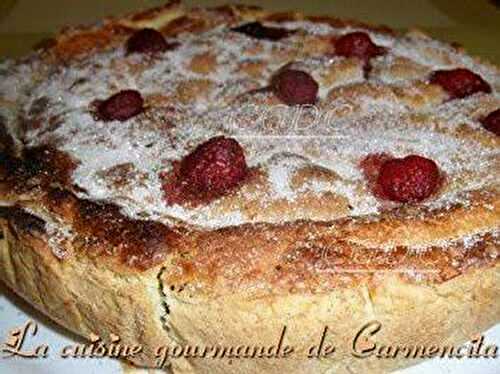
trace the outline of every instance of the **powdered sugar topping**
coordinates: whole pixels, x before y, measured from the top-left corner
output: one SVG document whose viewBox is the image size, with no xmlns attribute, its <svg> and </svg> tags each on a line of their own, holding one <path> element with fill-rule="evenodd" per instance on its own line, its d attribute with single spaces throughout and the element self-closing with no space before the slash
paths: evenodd
<svg viewBox="0 0 500 374">
<path fill-rule="evenodd" d="M 483 107 L 499 107 L 500 76 L 497 69 L 482 64 L 444 44 L 419 35 L 393 36 L 367 31 L 375 43 L 386 48 L 388 53 L 373 60 L 374 73 L 365 79 L 362 67 L 358 62 L 315 52 L 302 53 L 304 36 L 340 35 L 356 30 L 302 21 L 274 25 L 301 31 L 279 42 L 252 39 L 221 26 L 200 35 L 183 34 L 178 37 L 179 48 L 154 56 L 126 55 L 122 47 L 99 53 L 67 66 L 39 67 L 37 60 L 18 65 L 5 63 L 0 66 L 0 100 L 16 101 L 25 120 L 37 123 L 26 130 L 23 141 L 29 146 L 50 143 L 67 152 L 79 163 L 72 180 L 81 190 L 81 197 L 112 202 L 122 207 L 124 213 L 135 217 L 153 219 L 169 224 L 181 222 L 206 228 L 216 228 L 252 222 L 281 222 L 302 219 L 322 219 L 377 214 L 385 207 L 368 189 L 358 163 L 368 154 L 385 152 L 400 157 L 410 154 L 418 154 L 434 160 L 446 175 L 448 183 L 440 195 L 422 204 L 435 208 L 462 201 L 464 192 L 485 188 L 498 187 L 500 155 L 498 145 L 484 141 L 489 136 L 479 130 L 478 117 Z M 264 179 L 255 191 L 243 188 L 211 203 L 196 207 L 165 204 L 160 172 L 170 170 L 174 161 L 179 160 L 202 141 L 220 134 L 236 138 L 244 148 L 249 166 L 262 172 Z M 468 68 L 482 75 L 494 89 L 493 95 L 480 94 L 460 100 L 429 105 L 412 105 L 393 92 L 404 92 L 411 96 L 420 92 L 417 83 L 425 83 L 429 71 L 460 66 Z M 269 85 L 270 78 L 281 66 L 294 61 L 314 76 L 320 85 L 320 101 L 315 108 L 295 108 L 282 106 L 271 93 L 261 90 Z M 147 112 L 124 122 L 104 122 L 96 119 L 91 104 L 98 99 L 104 99 L 123 89 L 137 89 L 146 100 Z M 350 209 L 332 208 L 330 216 L 317 217 L 313 210 L 298 205 L 302 198 L 321 200 L 326 193 L 346 201 Z M 285 200 L 290 211 L 286 214 L 249 213 L 245 207 L 255 197 L 264 208 Z M 296 175 L 307 168 L 322 171 L 320 177 L 313 176 L 303 183 L 293 184 Z M 411 62 L 413 70 L 400 74 L 392 68 L 401 58 Z M 459 132 L 461 124 L 481 132 L 482 139 Z M 29 81 L 41 71 L 46 78 L 32 86 Z M 352 94 L 335 95 L 340 89 Z"/>
</svg>

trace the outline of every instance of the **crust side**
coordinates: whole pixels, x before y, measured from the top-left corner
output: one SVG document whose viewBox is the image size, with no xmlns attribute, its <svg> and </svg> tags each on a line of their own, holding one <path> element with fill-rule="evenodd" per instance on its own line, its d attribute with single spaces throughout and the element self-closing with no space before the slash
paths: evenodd
<svg viewBox="0 0 500 374">
<path fill-rule="evenodd" d="M 0 279 L 10 288 L 34 307 L 65 328 L 87 339 L 93 334 L 99 336 L 104 341 L 110 340 L 110 334 L 120 335 L 121 343 L 128 345 L 141 345 L 145 348 L 133 361 L 138 366 L 154 366 L 154 347 L 161 344 L 172 344 L 176 339 L 175 335 L 165 327 L 163 320 L 165 312 L 157 277 L 160 269 L 154 269 L 140 274 L 122 275 L 105 268 L 101 263 L 85 256 L 62 261 L 54 257 L 49 243 L 41 230 L 44 226 L 38 226 L 38 231 L 34 230 L 34 222 L 28 222 L 26 227 L 13 227 L 4 221 L 0 221 L 5 240 L 0 241 Z M 177 359 L 176 367 L 187 364 Z"/>
<path fill-rule="evenodd" d="M 354 359 L 351 350 L 353 337 L 365 323 L 376 320 L 382 323 L 382 329 L 373 341 L 379 344 L 408 345 L 458 345 L 498 322 L 500 314 L 500 264 L 489 268 L 472 269 L 449 281 L 438 284 L 410 284 L 394 273 L 385 273 L 377 284 L 361 283 L 354 287 L 333 289 L 326 293 L 310 294 L 269 295 L 264 297 L 252 297 L 236 293 L 215 298 L 189 289 L 171 289 L 163 268 L 128 276 L 118 275 L 86 257 L 63 261 L 55 259 L 43 234 L 34 232 L 31 224 L 31 234 L 2 221 L 6 242 L 0 250 L 1 279 L 30 303 L 60 324 L 87 339 L 92 332 L 106 339 L 112 333 L 120 335 L 123 343 L 144 345 L 146 353 L 135 362 L 141 365 L 154 366 L 153 346 L 166 345 L 172 347 L 178 344 L 208 346 L 217 344 L 223 346 L 271 346 L 277 344 L 283 326 L 287 327 L 285 344 L 296 347 L 292 358 L 284 359 L 172 359 L 170 369 L 175 373 L 280 373 L 285 370 L 291 373 L 313 372 L 318 373 L 386 373 L 394 369 L 416 364 L 418 360 L 396 359 Z M 329 327 L 331 333 L 329 341 L 338 348 L 332 359 L 301 359 L 309 347 L 318 343 L 325 325 Z"/>
<path fill-rule="evenodd" d="M 388 275 L 375 287 L 363 284 L 351 289 L 337 289 L 321 295 L 295 295 L 246 299 L 234 294 L 218 299 L 209 299 L 189 294 L 180 294 L 169 298 L 171 309 L 171 324 L 183 332 L 182 339 L 189 342 L 217 342 L 225 346 L 249 345 L 270 346 L 276 344 L 283 326 L 287 327 L 286 343 L 297 348 L 295 359 L 264 360 L 234 360 L 231 364 L 221 360 L 194 360 L 193 365 L 198 373 L 278 373 L 282 372 L 299 373 L 384 373 L 416 364 L 419 360 L 369 358 L 363 359 L 352 358 L 351 348 L 354 336 L 367 322 L 378 321 L 382 324 L 382 329 L 373 341 L 379 345 L 424 346 L 440 346 L 459 345 L 498 322 L 500 314 L 499 285 L 500 267 L 496 267 L 485 270 L 473 270 L 441 285 L 409 285 L 396 276 Z M 330 328 L 329 343 L 338 347 L 333 359 L 297 359 L 306 355 L 308 347 L 318 343 L 325 325 Z"/>
</svg>

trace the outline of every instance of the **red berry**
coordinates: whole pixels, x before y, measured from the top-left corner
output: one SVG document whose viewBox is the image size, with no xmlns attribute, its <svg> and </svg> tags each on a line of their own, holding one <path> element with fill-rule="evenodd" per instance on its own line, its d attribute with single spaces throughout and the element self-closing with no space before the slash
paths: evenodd
<svg viewBox="0 0 500 374">
<path fill-rule="evenodd" d="M 340 56 L 347 57 L 356 57 L 362 60 L 367 61 L 372 58 L 385 53 L 385 49 L 374 44 L 369 35 L 363 32 L 355 32 L 344 35 L 335 41 L 335 53 Z"/>
<path fill-rule="evenodd" d="M 404 158 L 398 158 L 386 161 L 382 164 L 378 178 L 377 183 L 384 197 L 390 200 L 403 203 L 412 202 L 419 202 L 429 197 L 437 190 L 440 180 L 440 172 L 438 167 L 434 161 L 417 155 L 411 155 Z"/>
<path fill-rule="evenodd" d="M 103 101 L 98 104 L 97 110 L 99 118 L 105 121 L 110 121 L 117 120 L 122 122 L 141 113 L 143 110 L 144 101 L 140 93 L 134 90 L 123 90 Z"/>
<path fill-rule="evenodd" d="M 288 105 L 310 105 L 316 103 L 319 88 L 318 83 L 307 73 L 303 71 L 287 69 L 279 72 L 272 78 L 271 86 L 273 91 L 278 98 Z"/>
<path fill-rule="evenodd" d="M 215 137 L 201 144 L 181 161 L 180 170 L 181 177 L 189 189 L 196 192 L 209 193 L 215 195 L 220 195 L 235 187 L 247 176 L 248 170 L 243 149 L 235 139 L 219 136 L 221 137 Z"/>
<path fill-rule="evenodd" d="M 496 109 L 498 110 L 491 112 L 488 116 L 481 120 L 481 124 L 482 123 L 484 128 L 489 131 L 497 135 L 498 136 L 500 136 L 500 109 Z"/>
<path fill-rule="evenodd" d="M 264 26 L 259 22 L 252 22 L 241 25 L 230 30 L 232 31 L 244 34 L 253 38 L 269 40 L 273 41 L 277 41 L 283 38 L 287 37 L 295 31 L 282 28 L 277 28 Z"/>
<path fill-rule="evenodd" d="M 479 92 L 491 93 L 491 87 L 481 76 L 467 69 L 461 68 L 456 69 L 435 71 L 430 78 L 430 83 L 439 85 L 449 94 L 451 99 L 457 99 L 464 98 Z"/>
<path fill-rule="evenodd" d="M 168 43 L 160 32 L 154 29 L 148 28 L 144 28 L 134 33 L 128 40 L 126 46 L 128 53 L 152 53 L 163 52 L 174 48 L 179 44 L 175 43 Z"/>
</svg>

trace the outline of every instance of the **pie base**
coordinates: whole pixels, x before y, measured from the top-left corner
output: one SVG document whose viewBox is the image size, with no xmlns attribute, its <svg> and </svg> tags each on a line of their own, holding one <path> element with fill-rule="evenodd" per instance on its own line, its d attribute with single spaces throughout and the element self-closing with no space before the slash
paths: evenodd
<svg viewBox="0 0 500 374">
<path fill-rule="evenodd" d="M 418 359 L 394 358 L 355 358 L 352 349 L 354 336 L 370 321 L 379 321 L 382 327 L 372 340 L 379 348 L 383 345 L 399 346 L 459 346 L 495 324 L 500 312 L 500 264 L 484 269 L 471 269 L 444 283 L 427 285 L 411 284 L 402 280 L 394 273 L 387 272 L 374 287 L 363 285 L 337 289 L 321 294 L 292 294 L 250 298 L 238 293 L 215 297 L 169 289 L 162 278 L 163 268 L 157 267 L 141 273 L 119 274 L 87 256 L 60 261 L 53 256 L 47 237 L 33 232 L 19 232 L 3 222 L 4 244 L 0 250 L 0 278 L 14 291 L 57 323 L 86 338 L 94 334 L 106 339 L 112 334 L 119 335 L 123 344 L 144 346 L 144 352 L 134 360 L 135 365 L 153 367 L 158 364 L 155 349 L 162 346 L 190 345 L 203 348 L 218 344 L 223 347 L 254 346 L 272 347 L 278 344 L 282 330 L 286 326 L 284 344 L 295 348 L 289 358 L 231 359 L 210 358 L 189 360 L 181 358 L 172 359 L 164 368 L 174 373 L 347 373 L 384 373 L 418 363 Z M 326 325 L 329 329 L 325 344 L 335 345 L 336 351 L 328 358 L 307 358 L 309 347 L 318 345 Z"/>
</svg>

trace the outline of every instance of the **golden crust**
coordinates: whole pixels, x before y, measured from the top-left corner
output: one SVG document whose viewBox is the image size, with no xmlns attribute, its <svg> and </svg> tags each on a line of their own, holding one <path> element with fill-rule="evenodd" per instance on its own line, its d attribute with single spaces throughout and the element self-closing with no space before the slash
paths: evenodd
<svg viewBox="0 0 500 374">
<path fill-rule="evenodd" d="M 283 327 L 287 327 L 285 344 L 295 347 L 293 355 L 286 359 L 167 359 L 164 366 L 174 373 L 280 373 L 284 370 L 294 373 L 304 372 L 349 374 L 355 372 L 384 373 L 413 364 L 420 360 L 401 358 L 381 359 L 373 357 L 361 359 L 353 357 L 351 349 L 354 335 L 368 322 L 378 321 L 383 325 L 374 342 L 405 347 L 459 345 L 496 323 L 500 309 L 500 266 L 473 268 L 446 282 L 438 284 L 410 284 L 398 273 L 380 273 L 377 282 L 362 282 L 350 287 L 335 287 L 321 294 L 291 293 L 253 297 L 235 292 L 216 297 L 173 284 L 168 277 L 168 265 L 155 267 L 145 272 L 128 274 L 118 273 L 103 265 L 102 261 L 88 256 L 72 256 L 63 261 L 55 258 L 45 235 L 35 229 L 36 223 L 25 228 L 8 225 L 3 220 L 2 225 L 6 240 L 0 251 L 1 279 L 21 296 L 63 326 L 87 338 L 94 333 L 106 340 L 112 334 L 119 334 L 123 344 L 142 345 L 146 350 L 133 361 L 138 365 L 157 366 L 154 347 L 184 344 L 202 347 L 272 346 L 276 344 Z M 329 342 L 338 347 L 331 359 L 304 359 L 308 348 L 318 343 L 325 326 L 330 328 Z"/>
</svg>

